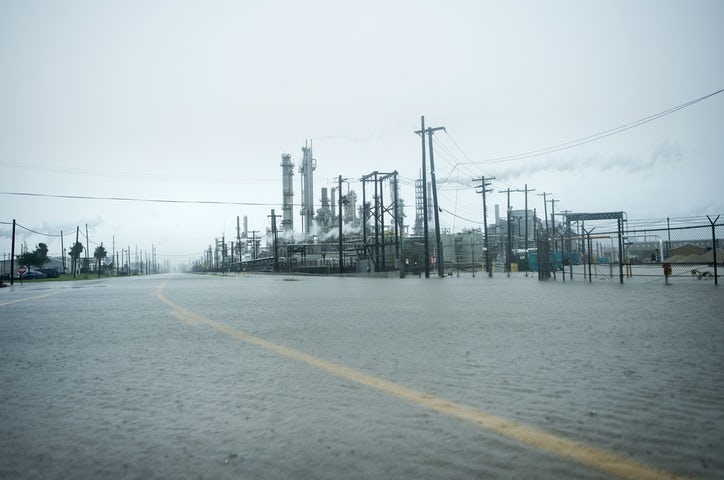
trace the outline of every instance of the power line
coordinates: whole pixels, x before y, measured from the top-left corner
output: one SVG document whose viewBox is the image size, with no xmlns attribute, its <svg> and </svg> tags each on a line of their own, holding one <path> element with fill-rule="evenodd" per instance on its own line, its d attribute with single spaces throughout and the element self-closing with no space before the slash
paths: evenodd
<svg viewBox="0 0 724 480">
<path fill-rule="evenodd" d="M 446 131 L 448 137 L 456 147 L 469 162 L 458 162 L 453 170 L 459 166 L 465 168 L 469 171 L 473 177 L 479 174 L 473 173 L 472 170 L 467 167 L 467 165 L 476 165 L 481 172 L 482 172 L 482 176 L 493 177 L 487 172 L 483 172 L 479 165 L 471 159 L 450 134 Z M 502 183 L 503 185 L 510 186 L 504 182 L 501 182 L 499 179 L 498 183 Z M 450 175 L 453 173 L 451 171 Z"/>
<path fill-rule="evenodd" d="M 34 163 L 20 162 L 12 162 L 0 160 L 0 164 L 11 168 L 32 169 L 39 169 L 61 173 L 66 173 L 97 176 L 112 177 L 120 177 L 135 178 L 178 182 L 201 183 L 219 183 L 242 184 L 276 183 L 275 179 L 230 178 L 186 176 L 181 175 L 139 172 L 116 171 L 64 166 L 60 166 Z"/>
<path fill-rule="evenodd" d="M 457 169 L 459 175 L 460 170 L 465 170 L 469 176 L 475 176 L 478 174 L 468 167 L 466 162 L 461 162 L 455 154 L 444 144 L 437 138 L 434 139 L 435 144 L 442 148 L 450 158 L 447 163 L 452 166 L 450 171 L 439 184 L 443 185 L 443 189 Z M 457 192 L 462 189 L 467 190 L 471 188 L 467 183 L 463 183 L 458 180 L 454 182 L 454 188 Z M 465 153 L 454 140 L 446 129 L 445 132 L 448 137 L 463 155 L 470 160 Z"/>
<path fill-rule="evenodd" d="M 59 234 L 51 234 L 39 232 L 24 226 L 16 222 L 16 226 L 21 228 L 32 233 L 37 234 L 42 236 L 53 237 L 61 237 L 61 235 Z M 70 233 L 65 235 L 66 236 L 70 235 Z"/>
<path fill-rule="evenodd" d="M 473 175 L 477 174 L 468 167 L 466 162 L 460 162 L 455 154 L 436 138 L 435 140 L 436 144 L 440 145 L 450 156 L 452 160 L 454 160 L 453 169 L 447 177 L 451 176 L 456 168 L 461 167 L 466 170 L 468 175 Z M 449 132 L 445 131 L 448 137 L 462 154 L 471 162 L 472 161 L 465 153 L 450 135 Z"/>
<path fill-rule="evenodd" d="M 474 224 L 481 225 L 484 223 L 477 220 L 472 220 L 458 215 L 444 208 L 440 207 L 440 210 L 452 216 L 457 218 Z"/>
<path fill-rule="evenodd" d="M 91 196 L 69 195 L 46 194 L 23 192 L 0 192 L 0 195 L 23 196 L 36 197 L 69 199 L 92 200 L 103 200 L 116 201 L 139 202 L 161 203 L 178 204 L 200 204 L 223 205 L 246 206 L 275 206 L 279 203 L 243 202 L 231 202 L 200 200 L 186 200 L 164 199 L 151 199 L 131 197 L 109 197 Z"/>
<path fill-rule="evenodd" d="M 530 158 L 560 151 L 596 141 L 631 129 L 653 121 L 717 95 L 724 92 L 724 88 L 714 92 L 663 111 L 617 127 L 585 137 L 544 148 L 534 150 L 518 154 L 496 157 L 478 161 L 471 161 L 468 163 L 476 165 L 494 163 L 500 163 Z"/>
</svg>

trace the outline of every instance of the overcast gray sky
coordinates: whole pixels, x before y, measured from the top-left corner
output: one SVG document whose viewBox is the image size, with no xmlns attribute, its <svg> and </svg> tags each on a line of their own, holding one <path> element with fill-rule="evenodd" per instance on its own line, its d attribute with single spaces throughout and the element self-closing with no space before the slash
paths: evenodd
<svg viewBox="0 0 724 480">
<path fill-rule="evenodd" d="M 722 182 L 724 166 L 724 93 L 629 130 L 572 148 L 528 158 L 502 161 L 496 159 L 554 146 L 621 126 L 724 88 L 724 2 L 720 1 L 341 1 L 1 1 L 0 6 L 0 192 L 245 203 L 241 205 L 174 204 L 68 199 L 0 194 L 0 222 L 16 221 L 41 233 L 67 233 L 88 224 L 92 242 L 150 249 L 152 244 L 172 261 L 198 256 L 217 237 L 234 235 L 236 216 L 248 216 L 250 230 L 266 231 L 271 208 L 282 213 L 281 154 L 290 153 L 298 166 L 305 141 L 314 142 L 316 199 L 340 175 L 352 179 L 350 186 L 361 196 L 360 176 L 376 171 L 400 173 L 409 225 L 414 223 L 413 181 L 420 175 L 420 115 L 429 126 L 445 126 L 448 133 L 438 132 L 435 154 L 440 193 L 443 226 L 455 231 L 480 226 L 483 208 L 471 178 L 482 175 L 496 177 L 490 203 L 506 204 L 501 189 L 530 187 L 529 208 L 543 210 L 542 192 L 551 192 L 558 208 L 576 212 L 625 210 L 631 220 L 724 213 Z M 60 239 L 18 231 L 31 249 L 39 242 L 49 243 L 51 255 L 60 255 Z M 0 225 L 0 251 L 10 253 L 9 225 Z M 523 209 L 523 194 L 512 195 L 513 208 Z M 295 174 L 296 202 L 300 202 L 299 173 Z M 295 206 L 295 227 L 302 224 Z"/>
</svg>

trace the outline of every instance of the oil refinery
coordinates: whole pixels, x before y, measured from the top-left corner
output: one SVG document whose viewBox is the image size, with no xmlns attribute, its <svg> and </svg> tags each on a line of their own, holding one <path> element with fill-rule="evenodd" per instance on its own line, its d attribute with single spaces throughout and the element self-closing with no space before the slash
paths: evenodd
<svg viewBox="0 0 724 480">
<path fill-rule="evenodd" d="M 247 217 L 236 219 L 236 235 L 232 238 L 216 238 L 193 268 L 198 271 L 278 271 L 306 273 L 327 273 L 383 272 L 401 269 L 401 253 L 404 224 L 403 201 L 399 196 L 399 180 L 397 172 L 372 172 L 359 178 L 362 186 L 361 199 L 341 175 L 333 188 L 324 187 L 319 190 L 320 197 L 315 202 L 314 175 L 317 165 L 311 144 L 306 144 L 301 148 L 302 154 L 296 165 L 291 154 L 281 154 L 281 213 L 272 208 L 269 217 L 270 226 L 262 233 L 249 230 Z M 299 192 L 295 191 L 294 173 L 299 173 Z"/>
</svg>

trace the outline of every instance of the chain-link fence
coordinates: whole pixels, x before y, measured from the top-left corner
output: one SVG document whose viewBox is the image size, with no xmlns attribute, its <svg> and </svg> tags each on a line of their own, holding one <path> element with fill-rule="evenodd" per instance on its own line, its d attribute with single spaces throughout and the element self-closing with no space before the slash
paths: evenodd
<svg viewBox="0 0 724 480">
<path fill-rule="evenodd" d="M 578 220 L 564 224 L 555 236 L 539 238 L 536 254 L 529 255 L 531 270 L 537 270 L 541 279 L 553 278 L 564 281 L 590 281 L 598 280 L 675 283 L 703 281 L 718 284 L 724 270 L 724 244 L 721 239 L 724 234 L 724 224 L 719 217 L 706 216 L 673 219 L 635 221 L 622 219 L 615 223 Z"/>
</svg>

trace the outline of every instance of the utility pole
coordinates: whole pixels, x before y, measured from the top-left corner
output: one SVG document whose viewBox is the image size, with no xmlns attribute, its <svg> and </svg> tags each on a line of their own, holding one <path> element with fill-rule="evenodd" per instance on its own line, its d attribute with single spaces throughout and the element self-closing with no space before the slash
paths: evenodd
<svg viewBox="0 0 724 480">
<path fill-rule="evenodd" d="M 88 228 L 87 224 L 85 224 L 85 228 L 86 232 L 85 236 L 86 238 L 86 268 L 89 270 L 85 273 L 90 273 L 89 254 L 89 245 Z"/>
<path fill-rule="evenodd" d="M 100 255 L 97 259 L 97 278 L 100 278 L 101 276 L 101 259 Z M 103 243 L 102 241 L 100 246 L 103 247 Z"/>
<path fill-rule="evenodd" d="M 61 254 L 62 268 L 62 272 L 65 273 L 66 271 L 66 263 L 65 258 L 64 243 L 63 232 L 61 229 L 60 233 L 61 245 Z"/>
<path fill-rule="evenodd" d="M 444 279 L 444 264 L 443 249 L 441 241 L 441 237 L 439 217 L 439 209 L 437 195 L 436 181 L 434 161 L 433 150 L 433 132 L 440 130 L 445 130 L 445 127 L 436 127 L 434 128 L 428 128 L 427 133 L 429 141 L 430 159 L 430 166 L 432 186 L 435 225 L 436 245 L 439 277 Z"/>
<path fill-rule="evenodd" d="M 77 226 L 76 233 L 76 240 L 72 250 L 74 254 L 73 255 L 72 259 L 73 277 L 75 280 L 76 276 L 77 266 L 77 262 L 75 250 L 77 248 L 79 237 L 79 226 Z"/>
<path fill-rule="evenodd" d="M 551 237 L 553 240 L 553 248 L 554 256 L 555 258 L 556 244 L 555 211 L 555 203 L 560 201 L 552 198 L 548 201 L 551 203 Z M 561 251 L 562 271 L 563 281 L 565 281 L 565 248 L 563 239 L 561 236 Z M 572 276 L 570 277 L 572 281 Z"/>
<path fill-rule="evenodd" d="M 15 246 L 16 224 L 16 220 L 13 218 L 12 237 L 11 256 L 10 260 L 11 264 L 10 277 L 10 285 L 14 285 L 15 265 Z"/>
<path fill-rule="evenodd" d="M 513 192 L 522 192 L 527 191 L 527 184 L 526 186 L 526 190 L 516 189 L 511 189 L 509 188 L 505 190 L 499 191 L 499 193 L 507 192 L 507 225 L 508 243 L 506 259 L 506 266 L 507 276 L 510 276 L 511 263 L 512 251 L 512 235 L 511 231 L 512 227 L 511 216 L 510 193 Z"/>
<path fill-rule="evenodd" d="M 584 241 L 586 245 L 586 249 L 588 265 L 588 269 L 589 283 L 593 282 L 592 281 L 592 262 L 591 239 L 591 234 L 596 227 L 592 227 L 589 231 L 582 227 L 584 237 Z M 585 279 L 585 264 L 584 262 L 584 281 Z"/>
<path fill-rule="evenodd" d="M 274 209 L 271 209 L 271 215 L 269 216 L 272 220 L 272 233 L 274 241 L 274 270 L 277 271 L 278 269 L 278 237 L 276 223 L 276 218 L 282 215 L 277 216 Z"/>
<path fill-rule="evenodd" d="M 537 194 L 539 196 L 543 196 L 544 200 L 544 214 L 546 230 L 546 235 L 548 238 L 549 234 L 549 228 L 547 212 L 547 195 L 552 195 L 552 193 L 548 192 L 545 192 Z"/>
<path fill-rule="evenodd" d="M 427 191 L 426 168 L 426 153 L 424 116 L 421 116 L 421 130 L 413 132 L 421 136 L 422 148 L 422 182 L 423 204 L 423 213 L 424 257 L 424 264 L 425 278 L 429 278 L 430 274 L 430 259 L 428 235 L 428 212 Z"/>
<path fill-rule="evenodd" d="M 563 261 L 565 254 L 566 248 L 567 248 L 570 256 L 572 249 L 570 236 L 568 232 L 561 232 L 561 256 Z M 558 215 L 564 217 L 573 211 L 567 210 L 563 210 L 558 213 L 554 213 L 554 209 L 555 203 L 559 200 L 551 200 L 552 208 L 552 212 L 551 216 L 554 220 L 554 215 Z M 569 273 L 569 279 L 573 281 L 573 266 L 572 261 L 569 261 L 570 266 Z M 567 243 L 564 241 L 564 234 L 568 234 L 569 236 Z M 563 280 L 565 281 L 565 268 L 563 268 L 562 271 Z M 553 226 L 553 238 L 555 239 L 555 230 Z M 568 221 L 567 224 L 570 228 L 570 224 Z M 555 246 L 555 241 L 554 242 L 554 248 Z M 563 224 L 563 220 L 561 223 Z"/>
<path fill-rule="evenodd" d="M 492 269 L 490 264 L 488 236 L 487 231 L 487 215 L 486 194 L 491 192 L 494 190 L 487 188 L 491 185 L 490 180 L 496 179 L 493 177 L 487 177 L 482 176 L 478 179 L 473 179 L 474 182 L 481 182 L 476 188 L 481 188 L 477 193 L 482 193 L 483 203 L 483 218 L 484 238 L 485 260 L 485 270 L 490 278 L 492 276 Z"/>
<path fill-rule="evenodd" d="M 507 275 L 509 278 L 510 274 L 511 263 L 510 259 L 512 251 L 511 226 L 511 214 L 510 195 L 511 189 L 509 188 L 498 193 L 507 192 L 507 212 L 506 216 L 507 226 L 507 240 L 506 255 L 506 259 L 505 266 Z"/>
<path fill-rule="evenodd" d="M 338 260 L 339 266 L 339 273 L 343 274 L 344 260 L 343 253 L 344 255 L 343 244 L 343 202 L 346 202 L 346 197 L 342 197 L 342 182 L 348 179 L 343 179 L 340 174 L 338 177 L 338 204 L 339 208 L 338 221 L 339 236 L 338 243 L 339 256 Z"/>
<path fill-rule="evenodd" d="M 555 199 L 550 199 L 552 200 L 549 200 L 551 204 L 551 230 L 553 231 L 553 235 L 555 235 L 555 203 L 560 201 Z"/>
<path fill-rule="evenodd" d="M 242 260 L 242 253 L 240 235 L 239 216 L 237 216 L 237 223 L 236 227 L 237 235 L 237 253 L 239 258 L 239 262 L 243 261 Z"/>
<path fill-rule="evenodd" d="M 446 127 L 438 127 L 425 129 L 424 122 L 424 115 L 421 118 L 421 129 L 413 133 L 421 135 L 422 143 L 422 172 L 423 194 L 423 220 L 425 255 L 425 276 L 429 279 L 429 263 L 430 257 L 428 235 L 428 209 L 427 192 L 425 147 L 425 134 L 429 135 L 429 141 L 431 168 L 431 175 L 433 195 L 433 203 L 436 233 L 436 242 L 438 261 L 438 270 L 440 278 L 444 278 L 444 272 L 443 255 L 440 238 L 439 213 L 435 180 L 435 173 L 432 143 L 432 133 L 438 130 L 444 130 Z"/>
<path fill-rule="evenodd" d="M 525 210 L 524 214 L 525 218 L 525 239 L 524 244 L 526 259 L 526 277 L 529 271 L 528 250 L 528 237 L 529 233 L 528 228 L 528 191 L 535 191 L 535 189 L 528 189 L 527 184 L 525 184 Z"/>
</svg>

